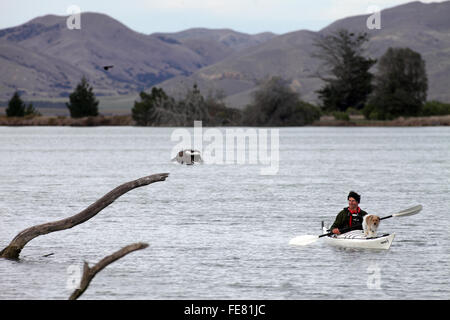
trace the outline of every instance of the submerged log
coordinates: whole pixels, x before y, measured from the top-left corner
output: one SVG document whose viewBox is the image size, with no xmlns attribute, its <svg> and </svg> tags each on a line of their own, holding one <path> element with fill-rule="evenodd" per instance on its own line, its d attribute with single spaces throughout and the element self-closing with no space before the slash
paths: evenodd
<svg viewBox="0 0 450 320">
<path fill-rule="evenodd" d="M 81 296 L 85 291 L 88 287 L 91 281 L 95 276 L 99 272 L 103 269 L 108 265 L 128 254 L 134 251 L 146 248 L 149 246 L 145 243 L 136 243 L 127 246 L 112 254 L 104 258 L 91 268 L 86 261 L 84 262 L 83 273 L 79 288 L 74 291 L 69 298 L 69 300 L 75 300 Z"/>
<path fill-rule="evenodd" d="M 168 177 L 169 173 L 161 173 L 148 176 L 122 184 L 111 191 L 82 211 L 75 215 L 58 221 L 46 223 L 28 228 L 19 233 L 10 243 L 7 247 L 0 251 L 0 258 L 14 259 L 18 259 L 21 251 L 27 243 L 38 236 L 47 234 L 52 232 L 59 231 L 71 228 L 88 220 L 95 216 L 96 214 L 109 205 L 122 195 L 133 189 L 147 185 L 155 182 L 164 181 Z"/>
</svg>

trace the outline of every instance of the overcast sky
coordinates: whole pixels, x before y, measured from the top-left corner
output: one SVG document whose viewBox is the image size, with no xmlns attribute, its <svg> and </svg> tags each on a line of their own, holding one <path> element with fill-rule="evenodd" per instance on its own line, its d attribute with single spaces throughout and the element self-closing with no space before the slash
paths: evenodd
<svg viewBox="0 0 450 320">
<path fill-rule="evenodd" d="M 16 26 L 26 22 L 36 17 L 48 14 L 68 15 L 67 9 L 72 5 L 78 6 L 82 12 L 98 12 L 106 14 L 118 20 L 133 30 L 147 34 L 155 32 L 175 32 L 195 27 L 216 28 L 229 28 L 234 30 L 252 34 L 267 31 L 279 34 L 302 29 L 317 31 L 338 19 L 354 15 L 371 13 L 369 8 L 375 6 L 381 9 L 387 8 L 410 2 L 406 0 L 316 0 L 204 0 L 128 0 L 124 1 L 104 0 L 0 0 L 0 29 Z M 443 2 L 425 0 L 421 2 Z"/>
</svg>

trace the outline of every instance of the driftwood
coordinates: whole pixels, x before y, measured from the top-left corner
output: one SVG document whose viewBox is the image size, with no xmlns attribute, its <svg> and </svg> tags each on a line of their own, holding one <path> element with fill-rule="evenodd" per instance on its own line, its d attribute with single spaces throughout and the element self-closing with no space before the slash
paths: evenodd
<svg viewBox="0 0 450 320">
<path fill-rule="evenodd" d="M 127 246 L 112 254 L 104 258 L 91 268 L 89 267 L 87 262 L 84 262 L 83 273 L 82 278 L 80 282 L 79 288 L 74 291 L 69 298 L 69 300 L 75 300 L 83 294 L 88 287 L 91 281 L 95 276 L 99 272 L 103 269 L 108 265 L 128 254 L 128 253 L 148 247 L 148 244 L 144 243 L 136 243 Z"/>
<path fill-rule="evenodd" d="M 117 187 L 108 193 L 88 207 L 79 213 L 68 218 L 31 227 L 26 229 L 21 232 L 11 241 L 9 245 L 0 252 L 0 258 L 14 259 L 18 259 L 21 251 L 27 243 L 38 236 L 47 234 L 52 232 L 59 231 L 71 228 L 88 220 L 95 216 L 96 214 L 109 205 L 122 195 L 133 189 L 147 185 L 155 182 L 164 181 L 168 177 L 169 173 L 161 173 L 148 176 L 132 181 L 123 184 Z"/>
</svg>

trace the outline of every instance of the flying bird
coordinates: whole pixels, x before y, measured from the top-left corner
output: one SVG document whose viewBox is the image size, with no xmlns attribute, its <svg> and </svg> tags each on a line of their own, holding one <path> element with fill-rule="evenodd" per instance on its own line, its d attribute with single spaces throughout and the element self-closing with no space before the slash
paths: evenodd
<svg viewBox="0 0 450 320">
<path fill-rule="evenodd" d="M 110 66 L 106 66 L 102 67 L 105 68 L 103 69 L 107 71 L 108 69 L 113 68 L 113 65 L 108 65 Z"/>
</svg>

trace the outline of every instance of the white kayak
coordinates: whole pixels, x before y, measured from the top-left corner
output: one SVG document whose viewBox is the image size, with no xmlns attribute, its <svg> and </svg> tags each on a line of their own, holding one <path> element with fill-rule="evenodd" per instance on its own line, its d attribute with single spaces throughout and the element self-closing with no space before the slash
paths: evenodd
<svg viewBox="0 0 450 320">
<path fill-rule="evenodd" d="M 326 243 L 334 246 L 348 248 L 357 248 L 378 249 L 382 249 L 386 250 L 390 248 L 395 236 L 395 233 L 379 235 L 375 237 L 365 237 L 362 230 L 355 230 L 340 235 L 324 236 L 323 238 Z M 327 228 L 323 226 L 323 233 L 328 233 Z"/>
</svg>

